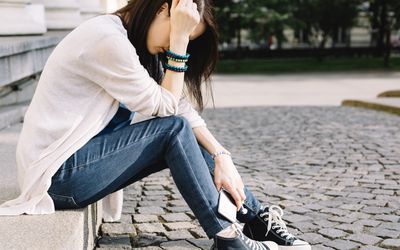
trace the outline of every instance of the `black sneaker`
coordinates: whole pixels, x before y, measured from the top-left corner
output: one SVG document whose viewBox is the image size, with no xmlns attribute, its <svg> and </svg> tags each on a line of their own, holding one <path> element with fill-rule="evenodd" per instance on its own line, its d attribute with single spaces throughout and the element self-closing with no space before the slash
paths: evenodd
<svg viewBox="0 0 400 250">
<path fill-rule="evenodd" d="M 256 216 L 256 217 L 244 225 L 243 232 L 245 235 L 254 240 L 261 241 L 272 241 L 278 244 L 279 250 L 311 250 L 310 244 L 306 242 L 299 239 L 292 234 L 288 232 L 287 227 L 282 219 L 283 211 L 279 206 L 273 205 L 272 206 L 263 208 L 262 206 L 259 213 Z"/>
<path fill-rule="evenodd" d="M 226 238 L 221 236 L 215 235 L 214 238 L 214 242 L 210 250 L 278 250 L 278 246 L 276 243 L 267 241 L 259 241 L 253 240 L 244 235 L 239 224 L 235 223 L 231 225 L 234 230 L 236 237 L 232 238 Z"/>
</svg>

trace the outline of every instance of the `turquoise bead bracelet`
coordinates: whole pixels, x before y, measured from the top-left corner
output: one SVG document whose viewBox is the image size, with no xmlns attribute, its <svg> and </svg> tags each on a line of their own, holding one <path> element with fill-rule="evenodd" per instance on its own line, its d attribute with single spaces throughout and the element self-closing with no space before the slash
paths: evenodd
<svg viewBox="0 0 400 250">
<path fill-rule="evenodd" d="M 168 49 L 167 51 L 166 49 L 166 55 L 173 58 L 182 60 L 186 60 L 191 56 L 189 55 L 191 54 L 187 53 L 184 55 L 180 55 L 175 53 Z"/>
<path fill-rule="evenodd" d="M 164 68 L 177 72 L 183 72 L 187 71 L 188 67 L 185 63 L 185 66 L 181 67 L 174 66 L 169 64 L 165 62 L 163 62 L 163 64 Z"/>
</svg>

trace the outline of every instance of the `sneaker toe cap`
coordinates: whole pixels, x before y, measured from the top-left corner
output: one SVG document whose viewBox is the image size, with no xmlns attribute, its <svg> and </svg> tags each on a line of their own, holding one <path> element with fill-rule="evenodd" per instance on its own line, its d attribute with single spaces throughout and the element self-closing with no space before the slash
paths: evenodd
<svg viewBox="0 0 400 250">
<path fill-rule="evenodd" d="M 279 249 L 277 244 L 275 242 L 269 241 L 263 241 L 263 244 L 267 245 L 270 250 L 277 250 Z"/>
<path fill-rule="evenodd" d="M 300 248 L 306 250 L 310 249 L 311 250 L 311 247 L 309 243 L 302 240 L 297 239 L 297 241 L 296 239 L 293 243 L 293 246 L 298 246 L 303 248 Z"/>
</svg>

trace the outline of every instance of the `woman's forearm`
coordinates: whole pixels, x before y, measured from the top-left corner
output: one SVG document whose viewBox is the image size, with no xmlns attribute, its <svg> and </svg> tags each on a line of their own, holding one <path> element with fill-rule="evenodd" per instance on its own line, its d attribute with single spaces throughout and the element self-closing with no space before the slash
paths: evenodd
<svg viewBox="0 0 400 250">
<path fill-rule="evenodd" d="M 208 129 L 208 128 L 204 126 L 199 126 L 201 127 L 197 127 L 193 128 L 193 131 L 197 140 L 201 146 L 202 146 L 211 154 L 212 154 L 218 151 L 224 150 L 229 152 L 228 150 L 221 145 L 211 133 Z"/>
<path fill-rule="evenodd" d="M 170 91 L 175 97 L 177 102 L 178 102 L 181 97 L 184 81 L 184 73 L 180 72 L 176 72 L 169 70 L 167 70 L 162 81 L 161 86 Z M 173 40 L 171 38 L 171 42 L 170 49 L 175 53 L 182 54 L 186 54 L 189 39 L 185 37 L 180 37 L 179 39 L 177 38 Z M 186 63 L 180 63 L 169 60 L 168 64 L 179 67 L 183 67 Z"/>
</svg>

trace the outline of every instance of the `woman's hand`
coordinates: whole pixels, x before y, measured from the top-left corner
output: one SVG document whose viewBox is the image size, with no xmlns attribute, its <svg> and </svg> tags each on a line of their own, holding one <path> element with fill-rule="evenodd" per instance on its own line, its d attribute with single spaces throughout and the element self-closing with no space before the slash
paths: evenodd
<svg viewBox="0 0 400 250">
<path fill-rule="evenodd" d="M 189 35 L 193 32 L 195 28 L 200 22 L 200 15 L 197 9 L 197 4 L 192 2 L 194 0 L 173 0 L 170 11 L 171 12 L 170 21 L 171 27 L 170 40 L 179 39 L 183 37 L 189 40 Z"/>
<path fill-rule="evenodd" d="M 218 191 L 223 187 L 229 192 L 235 201 L 237 207 L 237 211 L 239 211 L 242 204 L 246 197 L 244 193 L 244 185 L 240 176 L 230 156 L 228 155 L 222 154 L 215 157 L 214 181 L 215 184 Z"/>
</svg>

